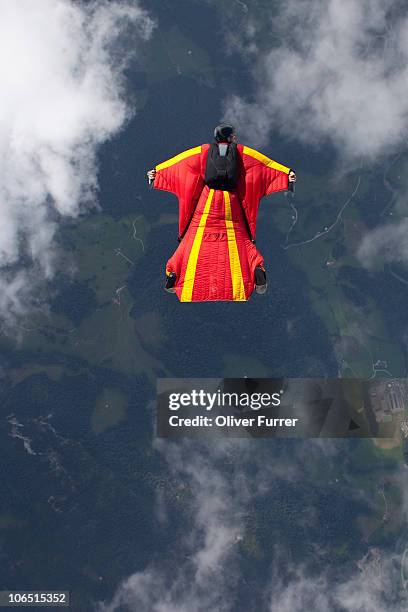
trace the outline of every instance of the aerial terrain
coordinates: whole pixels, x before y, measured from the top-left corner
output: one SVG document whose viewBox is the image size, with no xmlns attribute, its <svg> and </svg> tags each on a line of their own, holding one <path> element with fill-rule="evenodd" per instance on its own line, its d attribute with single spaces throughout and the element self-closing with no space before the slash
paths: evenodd
<svg viewBox="0 0 408 612">
<path fill-rule="evenodd" d="M 278 14 L 276 2 L 153 0 L 141 4 L 154 25 L 143 41 L 130 27 L 123 44 L 137 49 L 125 66 L 122 95 L 131 111 L 119 129 L 97 147 L 95 204 L 58 220 L 53 245 L 58 254 L 53 274 L 43 282 L 35 304 L 4 324 L 0 336 L 0 554 L 2 589 L 70 589 L 73 610 L 291 611 L 306 610 L 371 611 L 408 609 L 407 464 L 403 413 L 393 414 L 397 433 L 386 440 L 364 439 L 165 440 L 154 437 L 157 377 L 266 377 L 403 379 L 407 377 L 408 279 L 406 236 L 402 232 L 407 214 L 405 188 L 408 156 L 405 144 L 388 133 L 370 142 L 363 130 L 355 137 L 330 128 L 333 117 L 322 101 L 322 120 L 328 127 L 309 138 L 306 123 L 285 113 L 295 84 L 265 80 L 266 58 L 279 63 L 294 45 L 285 70 L 296 72 L 297 14 Z M 297 170 L 295 195 L 280 193 L 262 201 L 256 243 L 266 259 L 268 292 L 245 303 L 182 304 L 163 290 L 165 262 L 177 246 L 177 203 L 172 195 L 148 189 L 145 171 L 182 150 L 210 141 L 214 126 L 224 118 L 235 123 L 240 141 Z M 374 52 L 379 55 L 395 43 L 398 6 L 391 1 L 387 22 L 375 21 Z M 370 32 L 354 41 L 365 58 Z M 287 95 L 285 105 L 276 98 Z"/>
</svg>

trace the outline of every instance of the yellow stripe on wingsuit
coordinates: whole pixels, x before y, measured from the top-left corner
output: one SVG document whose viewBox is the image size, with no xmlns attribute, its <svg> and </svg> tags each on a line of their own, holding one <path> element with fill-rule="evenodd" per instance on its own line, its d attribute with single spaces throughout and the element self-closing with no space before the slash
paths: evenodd
<svg viewBox="0 0 408 612">
<path fill-rule="evenodd" d="M 168 160 L 156 166 L 156 171 L 158 171 L 171 166 L 193 155 L 201 153 L 201 144 L 200 146 L 192 148 L 183 152 Z"/>
<path fill-rule="evenodd" d="M 209 192 L 203 212 L 201 216 L 190 253 L 186 270 L 180 301 L 183 302 L 191 302 L 195 278 L 198 257 L 207 220 L 214 192 L 212 188 Z"/>
<path fill-rule="evenodd" d="M 225 213 L 225 217 L 228 243 L 229 255 L 231 274 L 233 294 L 233 301 L 244 301 L 246 300 L 240 260 L 238 250 L 232 216 L 229 191 L 224 191 Z"/>
<path fill-rule="evenodd" d="M 262 162 L 267 166 L 286 173 L 288 175 L 291 169 L 271 159 L 257 151 L 249 147 L 244 146 L 243 153 L 248 155 Z"/>
</svg>

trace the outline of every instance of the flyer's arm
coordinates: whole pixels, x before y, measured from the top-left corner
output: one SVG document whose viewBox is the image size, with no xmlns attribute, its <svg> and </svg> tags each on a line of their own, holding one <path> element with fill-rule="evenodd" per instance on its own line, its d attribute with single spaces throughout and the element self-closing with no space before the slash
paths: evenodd
<svg viewBox="0 0 408 612">
<path fill-rule="evenodd" d="M 167 191 L 176 195 L 179 201 L 179 231 L 180 235 L 193 212 L 204 185 L 202 174 L 201 160 L 202 156 L 202 145 L 183 152 L 155 167 L 156 173 L 153 186 L 156 189 Z"/>
<path fill-rule="evenodd" d="M 290 168 L 271 159 L 259 152 L 248 147 L 244 147 L 243 151 L 244 156 L 247 160 L 248 170 L 253 173 L 254 194 L 257 198 L 261 198 L 266 195 L 279 191 L 288 190 L 289 186 L 289 178 Z"/>
<path fill-rule="evenodd" d="M 257 218 L 258 210 L 261 198 L 274 192 L 288 190 L 289 186 L 289 176 L 290 168 L 283 165 L 271 159 L 259 152 L 249 147 L 239 145 L 242 157 L 243 167 L 244 170 L 238 184 L 238 195 L 243 205 L 251 231 L 252 237 L 255 239 Z"/>
<path fill-rule="evenodd" d="M 200 177 L 201 171 L 201 145 L 183 152 L 159 164 L 155 167 L 156 173 L 154 184 L 155 189 L 168 191 L 174 194 L 179 198 L 185 198 Z"/>
</svg>

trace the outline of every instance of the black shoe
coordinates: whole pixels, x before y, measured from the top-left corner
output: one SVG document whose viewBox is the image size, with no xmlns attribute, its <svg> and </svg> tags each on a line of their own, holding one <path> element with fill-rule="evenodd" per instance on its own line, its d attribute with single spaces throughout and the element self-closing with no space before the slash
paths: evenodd
<svg viewBox="0 0 408 612">
<path fill-rule="evenodd" d="M 171 293 L 175 293 L 175 289 L 174 286 L 176 282 L 177 277 L 175 273 L 173 272 L 169 274 L 166 274 L 165 290 Z"/>
<path fill-rule="evenodd" d="M 259 294 L 265 294 L 267 290 L 266 273 L 264 268 L 258 265 L 255 269 L 255 291 Z"/>
</svg>

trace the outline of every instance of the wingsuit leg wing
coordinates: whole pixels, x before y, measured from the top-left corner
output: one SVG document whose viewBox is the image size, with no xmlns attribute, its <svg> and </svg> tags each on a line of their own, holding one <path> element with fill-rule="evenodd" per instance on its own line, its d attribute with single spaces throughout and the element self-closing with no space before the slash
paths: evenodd
<svg viewBox="0 0 408 612">
<path fill-rule="evenodd" d="M 177 278 L 175 289 L 181 302 L 200 301 L 246 301 L 250 296 L 254 287 L 254 272 L 256 267 L 263 264 L 263 258 L 249 237 L 243 218 L 243 212 L 234 193 L 210 190 L 206 187 L 203 191 L 187 232 L 181 243 L 167 263 L 166 270 L 167 274 L 176 273 Z"/>
</svg>

